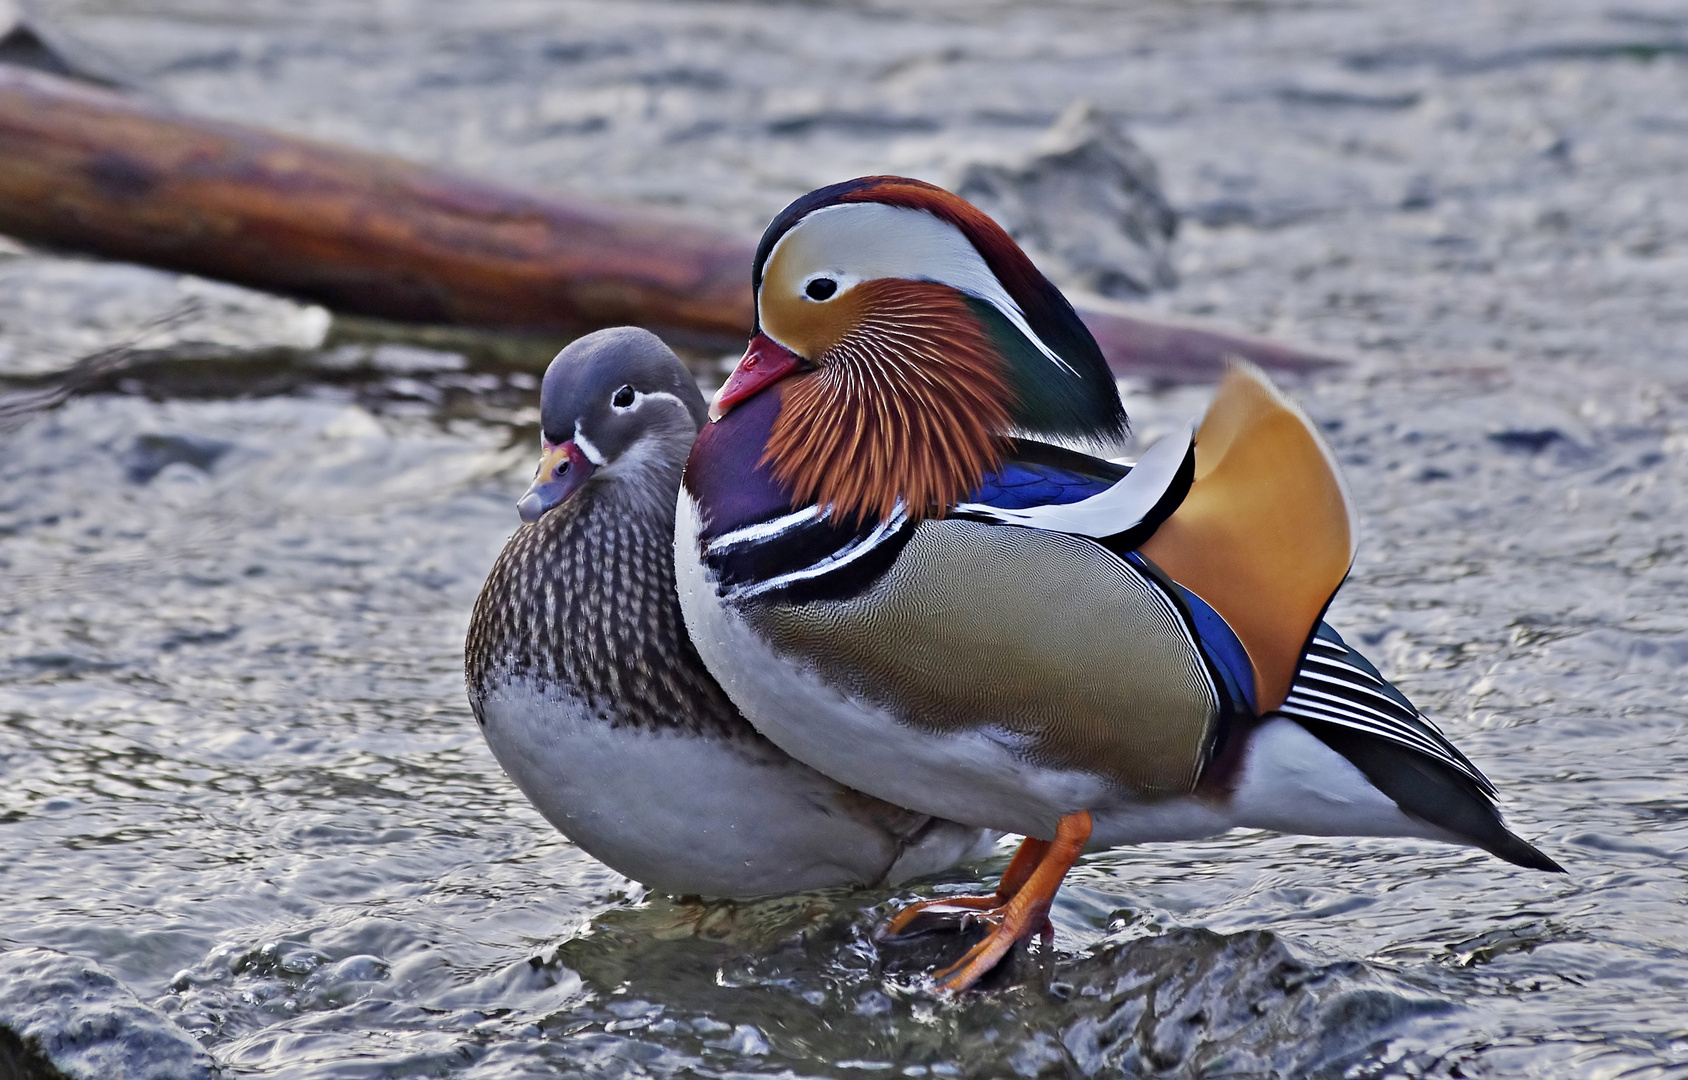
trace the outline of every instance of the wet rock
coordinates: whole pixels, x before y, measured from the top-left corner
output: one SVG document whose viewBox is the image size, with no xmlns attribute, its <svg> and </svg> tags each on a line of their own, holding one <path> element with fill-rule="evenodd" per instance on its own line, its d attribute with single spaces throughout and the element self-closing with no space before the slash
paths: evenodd
<svg viewBox="0 0 1688 1080">
<path fill-rule="evenodd" d="M 214 1061 L 197 1042 L 159 1012 L 141 1004 L 127 988 L 94 963 L 50 949 L 29 947 L 0 952 L 0 1076 L 25 1080 L 207 1080 L 220 1074 Z"/>
<path fill-rule="evenodd" d="M 205 437 L 183 434 L 144 433 L 137 437 L 122 457 L 128 479 L 136 484 L 146 484 L 171 464 L 181 463 L 203 472 L 209 472 L 216 462 L 233 447 L 230 443 Z"/>
<path fill-rule="evenodd" d="M 14 0 L 0 0 L 0 63 L 42 71 L 99 85 L 126 88 L 133 82 L 112 58 L 44 22 L 36 12 L 26 11 Z"/>
<path fill-rule="evenodd" d="M 662 901 L 595 920 L 593 931 L 532 962 L 603 996 L 576 1006 L 570 1019 L 590 1021 L 576 1036 L 614 1043 L 626 1052 L 657 1053 L 659 1047 L 724 1068 L 753 1052 L 768 1067 L 807 1073 L 847 1060 L 862 1069 L 936 1076 L 1336 1076 L 1401 1035 L 1412 1021 L 1450 1011 L 1453 1006 L 1362 962 L 1328 963 L 1306 956 L 1269 931 L 1222 934 L 1198 928 L 1148 934 L 1129 926 L 1079 956 L 1018 951 L 975 989 L 957 997 L 936 997 L 927 987 L 927 975 L 954 960 L 977 934 L 940 931 L 888 943 L 874 941 L 874 928 L 886 911 L 813 895 L 751 904 L 673 905 Z M 641 1003 L 639 1023 L 618 1000 Z M 746 1025 L 761 1035 L 759 1041 L 740 1034 Z"/>
<path fill-rule="evenodd" d="M 1331 108 L 1357 108 L 1389 111 L 1413 108 L 1421 102 L 1423 95 L 1415 90 L 1388 92 L 1371 92 L 1344 87 L 1292 85 L 1278 90 L 1279 99 L 1289 104 Z"/>
<path fill-rule="evenodd" d="M 400 343 L 383 343 L 378 345 L 346 344 L 314 354 L 312 361 L 314 366 L 325 370 L 352 371 L 370 370 L 400 375 L 425 374 L 462 371 L 468 367 L 468 359 L 463 353 Z"/>
<path fill-rule="evenodd" d="M 1148 155 L 1090 103 L 1081 101 L 1071 106 L 1026 157 L 1005 163 L 974 163 L 964 168 L 954 189 L 996 219 L 1057 283 L 1113 297 L 1136 297 L 1178 283 L 1168 255 L 1178 217 L 1162 191 L 1158 167 Z"/>
<path fill-rule="evenodd" d="M 1224 935 L 1201 929 L 1184 929 L 1104 946 L 1058 972 L 1059 981 L 1070 986 L 1071 1011 L 1079 1016 L 1061 1030 L 1061 1041 L 1079 1071 L 1085 1074 L 1257 1075 L 1305 1076 L 1336 1072 L 1388 1038 L 1403 1020 L 1450 1010 L 1449 1003 L 1405 990 L 1357 961 L 1322 965 L 1297 956 L 1276 936 L 1263 930 Z"/>
</svg>

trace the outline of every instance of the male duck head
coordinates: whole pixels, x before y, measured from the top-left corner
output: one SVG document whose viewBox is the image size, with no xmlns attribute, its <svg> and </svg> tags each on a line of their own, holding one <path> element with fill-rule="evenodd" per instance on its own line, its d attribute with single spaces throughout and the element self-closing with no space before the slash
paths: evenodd
<svg viewBox="0 0 1688 1080">
<path fill-rule="evenodd" d="M 533 483 L 517 504 L 522 521 L 532 523 L 583 490 L 590 481 L 630 480 L 648 482 L 662 469 L 675 470 L 705 418 L 705 404 L 690 376 L 658 337 L 639 328 L 623 327 L 588 334 L 565 347 L 548 367 L 541 389 L 542 457 Z"/>
<path fill-rule="evenodd" d="M 1105 358 L 1073 308 L 995 221 L 943 188 L 906 178 L 878 175 L 817 189 L 776 216 L 761 240 L 753 269 L 758 331 L 710 410 L 716 420 L 750 397 L 780 383 L 784 405 L 768 439 L 766 460 L 796 501 L 828 505 L 838 516 L 888 517 L 901 501 L 912 517 L 940 516 L 965 496 L 1001 458 L 1010 435 L 1043 435 L 1107 445 L 1123 436 L 1128 422 Z"/>
</svg>

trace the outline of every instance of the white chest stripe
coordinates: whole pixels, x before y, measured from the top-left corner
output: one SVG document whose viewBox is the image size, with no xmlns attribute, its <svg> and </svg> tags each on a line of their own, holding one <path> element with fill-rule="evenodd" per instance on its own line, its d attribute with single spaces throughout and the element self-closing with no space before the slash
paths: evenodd
<svg viewBox="0 0 1688 1080">
<path fill-rule="evenodd" d="M 866 555 L 897 532 L 908 519 L 904 506 L 900 501 L 892 516 L 880 522 L 870 533 L 807 567 L 750 584 L 730 588 L 722 598 L 729 601 L 740 601 L 801 581 L 815 578 L 854 562 Z"/>
<path fill-rule="evenodd" d="M 741 544 L 764 541 L 822 516 L 822 509 L 817 506 L 811 506 L 764 522 L 760 522 L 725 533 L 709 541 L 704 548 L 705 555 L 717 555 Z"/>
</svg>

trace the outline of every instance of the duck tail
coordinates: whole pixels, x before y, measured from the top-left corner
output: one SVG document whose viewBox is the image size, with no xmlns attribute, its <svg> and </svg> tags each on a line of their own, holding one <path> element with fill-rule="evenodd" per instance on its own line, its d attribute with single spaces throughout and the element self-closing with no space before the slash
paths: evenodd
<svg viewBox="0 0 1688 1080">
<path fill-rule="evenodd" d="M 1507 828 L 1489 793 L 1469 776 L 1454 767 L 1392 741 L 1345 726 L 1296 716 L 1294 720 L 1357 767 L 1373 785 L 1396 803 L 1404 813 L 1517 866 L 1548 872 L 1565 873 L 1563 866 Z"/>
</svg>

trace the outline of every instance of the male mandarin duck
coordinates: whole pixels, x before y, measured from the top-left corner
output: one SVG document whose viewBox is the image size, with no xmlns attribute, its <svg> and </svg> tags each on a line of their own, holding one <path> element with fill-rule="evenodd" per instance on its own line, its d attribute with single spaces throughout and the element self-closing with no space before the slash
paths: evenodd
<svg viewBox="0 0 1688 1080">
<path fill-rule="evenodd" d="M 538 810 L 581 848 L 621 873 L 669 894 L 747 896 L 902 880 L 988 853 L 997 835 L 903 809 L 849 789 L 788 757 L 751 727 L 705 670 L 686 634 L 674 590 L 672 547 L 676 498 L 686 454 L 705 415 L 705 402 L 681 361 L 648 331 L 623 328 L 596 332 L 569 345 L 551 363 L 540 391 L 543 453 L 536 480 L 518 504 L 524 523 L 501 553 L 474 608 L 466 649 L 466 681 L 473 710 L 494 756 Z"/>
<path fill-rule="evenodd" d="M 791 204 L 764 233 L 753 268 L 759 326 L 688 457 L 674 548 L 683 610 L 700 655 L 753 725 L 791 755 L 849 786 L 941 818 L 1027 836 L 994 896 L 967 899 L 993 931 L 938 979 L 951 991 L 970 986 L 1017 942 L 1047 930 L 1047 908 L 1081 851 L 1143 841 L 1201 838 L 1243 826 L 1306 834 L 1420 837 L 1476 846 L 1521 866 L 1557 872 L 1558 864 L 1505 828 L 1486 777 L 1322 618 L 1353 560 L 1356 524 L 1337 466 L 1315 427 L 1254 368 L 1238 365 L 1225 377 L 1198 432 L 1160 441 L 1129 469 L 1043 440 L 1103 446 L 1121 438 L 1128 419 L 1101 353 L 1067 301 L 994 222 L 955 195 L 909 178 L 868 177 L 820 189 Z M 919 904 L 890 924 L 893 932 L 917 922 Z"/>
</svg>

